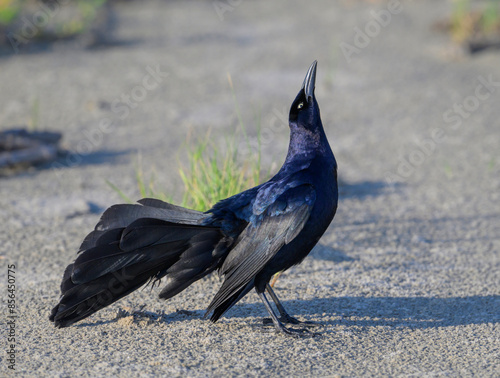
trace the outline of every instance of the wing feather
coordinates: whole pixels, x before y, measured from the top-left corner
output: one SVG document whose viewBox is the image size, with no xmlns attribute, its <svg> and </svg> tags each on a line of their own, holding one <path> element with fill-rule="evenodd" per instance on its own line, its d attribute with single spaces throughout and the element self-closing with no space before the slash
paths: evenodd
<svg viewBox="0 0 500 378">
<path fill-rule="evenodd" d="M 284 245 L 289 243 L 300 233 L 310 216 L 315 200 L 315 191 L 311 185 L 307 184 L 289 189 L 281 193 L 279 197 L 259 215 L 255 222 L 250 222 L 241 234 L 219 271 L 225 278 L 223 285 L 208 308 L 207 313 L 215 309 L 252 280 L 276 254 Z"/>
</svg>

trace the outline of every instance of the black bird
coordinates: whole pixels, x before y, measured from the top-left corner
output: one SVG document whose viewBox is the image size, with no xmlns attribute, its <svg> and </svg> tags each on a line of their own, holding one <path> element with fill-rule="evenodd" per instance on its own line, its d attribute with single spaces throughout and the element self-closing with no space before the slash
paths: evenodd
<svg viewBox="0 0 500 378">
<path fill-rule="evenodd" d="M 267 182 L 221 201 L 205 213 L 183 208 L 154 199 L 142 199 L 136 204 L 114 205 L 105 211 L 95 229 L 85 238 L 75 261 L 66 268 L 61 285 L 61 298 L 49 317 L 57 327 L 66 327 L 109 305 L 147 283 L 154 284 L 166 276 L 168 280 L 159 297 L 165 299 L 171 298 L 199 279 L 216 270 L 224 278 L 224 282 L 208 307 L 205 317 L 211 313 L 211 321 L 215 322 L 254 287 L 263 302 L 277 331 L 296 336 L 312 334 L 305 329 L 286 328 L 282 323 L 299 324 L 298 320 L 288 315 L 268 283 L 273 275 L 301 262 L 309 253 L 328 227 L 335 214 L 338 200 L 337 165 L 323 128 L 318 105 L 314 95 L 317 61 L 309 67 L 301 89 L 291 107 L 289 115 L 290 141 L 286 160 L 277 174 Z M 266 290 L 280 313 L 279 319 L 265 295 Z"/>
</svg>

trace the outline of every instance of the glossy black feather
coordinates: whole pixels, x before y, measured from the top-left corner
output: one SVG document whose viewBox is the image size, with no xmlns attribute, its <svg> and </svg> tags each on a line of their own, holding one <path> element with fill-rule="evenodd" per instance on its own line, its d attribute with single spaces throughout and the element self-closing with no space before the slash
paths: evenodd
<svg viewBox="0 0 500 378">
<path fill-rule="evenodd" d="M 209 305 L 205 316 L 211 315 L 211 320 L 216 321 L 254 287 L 263 300 L 278 330 L 290 333 L 279 321 L 263 295 L 270 279 L 275 274 L 301 262 L 311 250 L 328 227 L 336 212 L 338 196 L 336 162 L 323 129 L 318 105 L 314 95 L 314 83 L 316 76 L 316 61 L 309 68 L 302 88 L 292 104 L 289 117 L 290 141 L 286 161 L 276 175 L 267 182 L 219 202 L 205 213 L 187 209 L 154 199 L 141 199 L 138 204 L 114 205 L 105 211 L 95 228 L 82 242 L 78 256 L 65 270 L 61 286 L 61 297 L 50 317 L 57 327 L 65 327 L 88 316 L 145 284 L 167 277 L 167 283 L 159 295 L 166 300 L 179 293 L 197 280 L 216 270 L 225 280 Z"/>
</svg>

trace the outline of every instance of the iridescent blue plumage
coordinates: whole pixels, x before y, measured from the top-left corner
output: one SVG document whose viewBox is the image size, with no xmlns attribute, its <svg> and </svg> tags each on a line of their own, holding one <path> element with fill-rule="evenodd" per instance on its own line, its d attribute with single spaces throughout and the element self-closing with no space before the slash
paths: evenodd
<svg viewBox="0 0 500 378">
<path fill-rule="evenodd" d="M 338 200 L 337 165 L 324 131 L 314 93 L 316 73 L 316 61 L 309 68 L 302 88 L 292 104 L 289 117 L 290 139 L 288 154 L 282 167 L 276 175 L 267 182 L 221 201 L 205 213 L 185 209 L 156 200 L 144 199 L 137 205 L 115 205 L 105 212 L 95 230 L 88 235 L 82 244 L 78 258 L 66 268 L 61 286 L 62 295 L 59 303 L 53 310 L 51 319 L 58 326 L 67 326 L 90 315 L 150 281 L 156 282 L 167 276 L 168 282 L 160 294 L 160 298 L 169 298 L 179 293 L 195 281 L 216 270 L 224 277 L 224 282 L 207 309 L 207 313 L 214 322 L 251 290 L 255 288 L 267 309 L 277 330 L 294 336 L 305 335 L 300 331 L 287 328 L 282 323 L 300 323 L 288 315 L 269 285 L 271 276 L 301 262 L 308 254 L 326 230 L 335 214 Z M 266 290 L 276 304 L 280 314 L 279 319 L 266 298 Z"/>
</svg>

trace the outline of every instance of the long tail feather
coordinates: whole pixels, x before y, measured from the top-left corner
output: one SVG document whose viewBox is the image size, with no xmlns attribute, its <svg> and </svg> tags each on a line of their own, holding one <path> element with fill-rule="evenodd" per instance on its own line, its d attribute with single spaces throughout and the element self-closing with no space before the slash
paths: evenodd
<svg viewBox="0 0 500 378">
<path fill-rule="evenodd" d="M 52 311 L 50 318 L 58 327 L 65 327 L 85 318 L 125 296 L 150 281 L 156 281 L 167 275 L 169 282 L 160 294 L 161 298 L 170 298 L 218 267 L 222 258 L 227 252 L 225 239 L 219 228 L 202 225 L 201 222 L 206 218 L 205 214 L 175 206 L 157 200 L 145 199 L 140 201 L 141 205 L 116 205 L 108 209 L 103 215 L 95 230 L 88 235 L 83 242 L 76 260 L 66 268 L 61 285 L 62 294 L 59 302 Z"/>
</svg>

